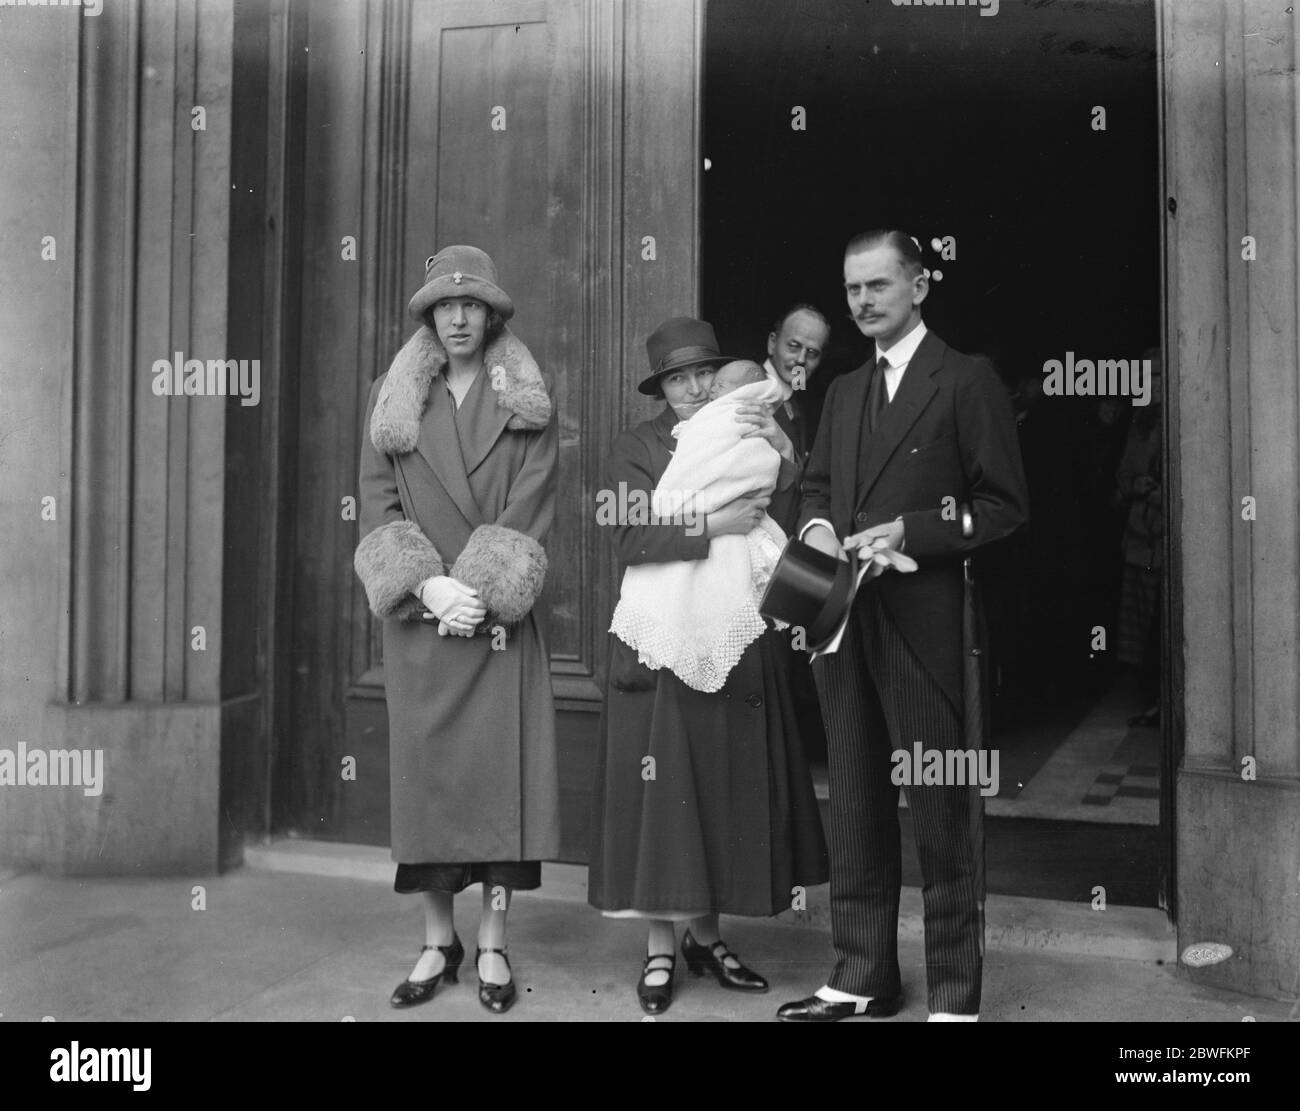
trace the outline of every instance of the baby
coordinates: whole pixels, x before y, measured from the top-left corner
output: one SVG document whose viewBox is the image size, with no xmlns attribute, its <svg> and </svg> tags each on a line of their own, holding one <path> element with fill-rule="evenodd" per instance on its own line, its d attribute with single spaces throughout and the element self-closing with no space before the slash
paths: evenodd
<svg viewBox="0 0 1300 1111">
<path fill-rule="evenodd" d="M 735 360 L 722 366 L 716 373 L 709 391 L 709 400 L 713 401 L 729 394 L 743 386 L 767 381 L 763 370 L 757 363 L 750 360 Z"/>
<path fill-rule="evenodd" d="M 755 528 L 745 535 L 728 534 L 712 537 L 707 558 L 627 567 L 610 630 L 637 652 L 642 663 L 651 668 L 667 667 L 694 690 L 718 691 L 748 645 L 766 630 L 757 606 L 787 539 L 779 527 L 765 513 Z M 769 410 L 781 401 L 781 391 L 753 361 L 737 360 L 720 367 L 711 385 L 709 403 L 672 429 L 678 445 L 651 498 L 657 519 L 702 519 L 744 495 L 771 494 L 777 480 L 781 457 L 764 437 L 744 435 L 754 426 L 735 417 L 740 405 L 757 404 Z"/>
</svg>

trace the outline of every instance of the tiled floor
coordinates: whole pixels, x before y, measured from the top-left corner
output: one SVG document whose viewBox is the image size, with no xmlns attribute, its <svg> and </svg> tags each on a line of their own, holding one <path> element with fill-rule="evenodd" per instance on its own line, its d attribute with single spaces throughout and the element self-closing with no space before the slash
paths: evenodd
<svg viewBox="0 0 1300 1111">
<path fill-rule="evenodd" d="M 1141 709 L 1139 696 L 1131 683 L 1122 678 L 1090 707 L 1063 707 L 1056 720 L 1018 729 L 993 739 L 1000 755 L 999 792 L 985 803 L 989 817 L 1026 818 L 1146 826 L 1158 825 L 1161 733 L 1158 728 L 1130 727 L 1126 721 Z M 816 764 L 813 770 L 818 797 L 827 798 L 829 788 L 826 764 Z M 905 793 L 899 805 L 906 808 Z"/>
<path fill-rule="evenodd" d="M 1160 730 L 1128 726 L 1127 719 L 1141 710 L 1141 699 L 1133 684 L 1122 678 L 1096 700 L 1048 708 L 1047 713 L 1025 718 L 993 739 L 1000 752 L 999 792 L 986 801 L 986 858 L 989 892 L 1088 903 L 1096 887 L 1103 887 L 1110 902 L 1130 906 L 1155 906 L 1159 900 L 1160 835 L 1159 822 Z M 906 793 L 900 792 L 905 884 L 923 883 L 907 816 Z M 813 765 L 818 796 L 824 800 L 829 796 L 826 765 Z"/>
<path fill-rule="evenodd" d="M 1107 765 L 1102 769 L 1082 801 L 1085 805 L 1110 806 L 1118 799 L 1136 799 L 1159 800 L 1160 772 L 1159 729 L 1145 727 L 1131 727 L 1125 738 Z"/>
<path fill-rule="evenodd" d="M 1141 710 L 1141 700 L 1131 682 L 1122 678 L 1093 705 L 1078 724 L 1063 737 L 1040 767 L 1013 792 L 1002 792 L 986 806 L 991 816 L 1035 818 L 1155 826 L 1159 820 L 1160 731 L 1154 728 L 1130 727 L 1127 719 Z"/>
</svg>

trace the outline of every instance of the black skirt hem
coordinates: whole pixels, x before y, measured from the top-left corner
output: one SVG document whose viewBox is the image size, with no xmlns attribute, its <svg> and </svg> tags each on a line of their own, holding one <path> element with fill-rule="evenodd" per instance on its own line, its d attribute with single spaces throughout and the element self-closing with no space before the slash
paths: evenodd
<svg viewBox="0 0 1300 1111">
<path fill-rule="evenodd" d="M 489 887 L 500 886 L 513 890 L 535 890 L 541 886 L 541 861 L 506 861 L 458 864 L 432 863 L 398 864 L 394 884 L 395 893 L 404 894 L 430 891 L 455 895 L 473 884 L 482 883 Z"/>
</svg>

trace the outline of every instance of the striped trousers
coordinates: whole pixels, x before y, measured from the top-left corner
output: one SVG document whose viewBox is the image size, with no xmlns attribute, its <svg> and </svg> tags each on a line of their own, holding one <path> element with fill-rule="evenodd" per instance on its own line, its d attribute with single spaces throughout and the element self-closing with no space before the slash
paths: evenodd
<svg viewBox="0 0 1300 1111">
<path fill-rule="evenodd" d="M 832 936 L 838 960 L 827 986 L 859 995 L 890 998 L 902 991 L 896 941 L 901 884 L 901 838 L 897 812 L 899 787 L 891 781 L 891 752 L 920 743 L 924 749 L 963 749 L 962 721 L 938 685 L 921 664 L 879 602 L 876 590 L 866 584 L 858 596 L 838 652 L 813 664 L 827 734 L 829 761 L 829 847 Z M 906 786 L 923 878 L 924 930 L 929 1011 L 974 1015 L 980 1008 L 983 952 L 982 873 L 982 802 L 977 785 Z"/>
</svg>

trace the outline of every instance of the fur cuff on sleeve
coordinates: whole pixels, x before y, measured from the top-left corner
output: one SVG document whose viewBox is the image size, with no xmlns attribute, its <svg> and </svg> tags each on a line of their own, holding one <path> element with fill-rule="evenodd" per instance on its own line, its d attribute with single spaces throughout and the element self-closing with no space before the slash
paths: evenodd
<svg viewBox="0 0 1300 1111">
<path fill-rule="evenodd" d="M 396 520 L 378 527 L 362 539 L 355 552 L 354 568 L 365 589 L 372 613 L 380 617 L 395 616 L 403 620 L 412 620 L 421 614 L 422 604 L 411 593 L 427 578 L 446 574 L 445 566 L 437 550 L 412 521 Z"/>
<path fill-rule="evenodd" d="M 547 569 L 547 559 L 541 544 L 525 534 L 503 526 L 482 525 L 475 530 L 449 573 L 452 578 L 476 589 L 488 612 L 483 627 L 490 627 L 494 621 L 510 625 L 517 623 L 529 613 L 542 590 Z"/>
</svg>

